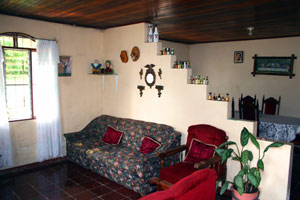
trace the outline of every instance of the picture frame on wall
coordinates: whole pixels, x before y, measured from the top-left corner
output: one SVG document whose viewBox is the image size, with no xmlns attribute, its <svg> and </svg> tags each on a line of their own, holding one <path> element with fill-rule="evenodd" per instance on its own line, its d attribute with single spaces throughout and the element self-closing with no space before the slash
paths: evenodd
<svg viewBox="0 0 300 200">
<path fill-rule="evenodd" d="M 276 57 L 258 56 L 255 54 L 253 58 L 254 60 L 253 72 L 251 73 L 253 76 L 258 75 L 271 75 L 288 76 L 291 78 L 296 75 L 293 72 L 293 68 L 294 60 L 298 58 L 293 54 L 291 56 L 281 57 Z"/>
<path fill-rule="evenodd" d="M 60 62 L 58 64 L 58 76 L 71 76 L 71 56 L 59 56 Z"/>
<path fill-rule="evenodd" d="M 243 63 L 244 59 L 244 52 L 242 51 L 234 51 L 234 63 Z"/>
</svg>

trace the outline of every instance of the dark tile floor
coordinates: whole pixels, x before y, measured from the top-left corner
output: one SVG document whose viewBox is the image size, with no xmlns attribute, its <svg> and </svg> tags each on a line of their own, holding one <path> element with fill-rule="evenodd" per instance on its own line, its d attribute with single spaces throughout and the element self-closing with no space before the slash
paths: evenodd
<svg viewBox="0 0 300 200">
<path fill-rule="evenodd" d="M 83 168 L 68 161 L 58 163 L 34 170 L 27 171 L 24 173 L 7 177 L 0 177 L 0 200 L 67 200 L 71 199 L 88 200 L 96 199 L 109 200 L 131 200 L 140 199 L 140 195 L 120 185 Z"/>
</svg>

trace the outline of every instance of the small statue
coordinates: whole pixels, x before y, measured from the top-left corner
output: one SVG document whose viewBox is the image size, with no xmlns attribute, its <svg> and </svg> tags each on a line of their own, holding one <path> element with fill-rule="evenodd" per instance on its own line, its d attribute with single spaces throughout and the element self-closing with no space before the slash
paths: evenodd
<svg viewBox="0 0 300 200">
<path fill-rule="evenodd" d="M 100 74 L 101 73 L 101 69 L 103 71 L 105 69 L 102 69 L 101 68 L 102 64 L 98 62 L 100 61 L 99 60 L 95 60 L 93 61 L 95 62 L 91 63 L 92 69 L 92 73 L 95 74 Z"/>
<path fill-rule="evenodd" d="M 106 60 L 105 63 L 105 67 L 106 65 L 104 72 L 106 74 L 113 74 L 114 72 L 111 65 L 111 61 L 110 60 Z"/>
</svg>

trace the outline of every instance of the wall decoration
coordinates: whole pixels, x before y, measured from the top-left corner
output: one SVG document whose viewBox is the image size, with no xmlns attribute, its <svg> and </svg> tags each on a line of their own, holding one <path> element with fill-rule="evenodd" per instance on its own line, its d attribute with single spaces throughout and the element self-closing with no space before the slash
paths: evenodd
<svg viewBox="0 0 300 200">
<path fill-rule="evenodd" d="M 127 63 L 128 61 L 127 51 L 123 50 L 122 50 L 120 54 L 121 61 L 124 63 Z"/>
<path fill-rule="evenodd" d="M 58 64 L 58 76 L 71 76 L 71 57 L 69 56 L 59 56 L 60 62 Z"/>
<path fill-rule="evenodd" d="M 234 63 L 243 63 L 244 57 L 244 52 L 242 51 L 234 51 Z"/>
<path fill-rule="evenodd" d="M 143 71 L 143 69 L 141 69 L 139 73 L 140 77 L 140 79 L 142 79 Z"/>
<path fill-rule="evenodd" d="M 156 77 L 155 73 L 153 69 L 156 66 L 153 64 L 149 64 L 144 67 L 149 68 L 146 71 L 145 77 L 145 81 L 147 85 L 151 88 L 152 88 L 152 87 L 155 83 Z"/>
<path fill-rule="evenodd" d="M 131 52 L 131 58 L 134 62 L 138 60 L 140 56 L 140 52 L 139 48 L 135 46 L 135 48 L 134 46 Z"/>
<path fill-rule="evenodd" d="M 158 97 L 161 97 L 161 93 L 162 95 L 161 91 L 162 91 L 164 87 L 161 85 L 156 85 L 156 87 L 155 87 L 158 91 Z"/>
<path fill-rule="evenodd" d="M 91 63 L 92 70 L 92 74 L 99 74 L 104 72 L 104 68 L 103 68 L 101 63 L 99 63 L 99 59 L 98 61 L 97 59 L 92 62 L 94 63 Z"/>
<path fill-rule="evenodd" d="M 105 63 L 104 75 L 105 74 L 113 74 L 114 72 L 113 67 L 112 69 L 112 64 L 110 60 L 106 60 Z"/>
<path fill-rule="evenodd" d="M 161 80 L 162 78 L 162 71 L 160 67 L 158 73 L 158 74 L 160 78 Z"/>
<path fill-rule="evenodd" d="M 137 87 L 140 91 L 139 95 L 140 93 L 140 97 L 142 97 L 143 94 L 143 90 L 145 89 L 145 86 L 138 85 Z"/>
<path fill-rule="evenodd" d="M 255 54 L 254 58 L 253 56 L 254 61 L 253 72 L 251 73 L 254 77 L 256 74 L 267 75 L 273 75 L 288 76 L 291 78 L 296 75 L 294 74 L 293 73 L 293 69 L 294 59 L 298 59 L 297 58 L 293 53 L 290 57 L 259 57 Z"/>
</svg>

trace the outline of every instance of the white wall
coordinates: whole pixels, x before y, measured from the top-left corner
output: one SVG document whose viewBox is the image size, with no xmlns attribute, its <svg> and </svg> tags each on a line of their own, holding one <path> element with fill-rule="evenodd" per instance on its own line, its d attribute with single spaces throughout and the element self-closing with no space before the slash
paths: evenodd
<svg viewBox="0 0 300 200">
<path fill-rule="evenodd" d="M 193 67 L 193 74 L 208 75 L 213 92 L 224 94 L 228 93 L 235 98 L 236 102 L 242 93 L 245 95 L 257 95 L 260 106 L 263 95 L 267 97 L 273 96 L 278 99 L 281 95 L 280 115 L 300 117 L 300 106 L 298 106 L 298 100 L 300 97 L 300 75 L 299 63 L 300 55 L 300 37 L 292 37 L 288 38 L 271 39 L 230 42 L 200 44 L 190 45 L 190 60 Z M 290 56 L 294 54 L 299 57 L 294 61 L 294 73 L 297 75 L 291 79 L 285 76 L 257 75 L 254 78 L 251 73 L 253 71 L 254 59 L 251 58 L 256 54 L 259 56 Z M 244 51 L 244 63 L 235 64 L 233 61 L 233 55 L 234 51 Z M 236 103 L 236 110 L 238 104 Z"/>
<path fill-rule="evenodd" d="M 64 133 L 82 130 L 93 118 L 102 114 L 102 103 L 101 86 L 101 80 L 99 76 L 93 76 L 88 74 L 90 67 L 90 63 L 97 59 L 103 62 L 103 31 L 87 28 L 83 28 L 72 26 L 26 19 L 12 16 L 0 15 L 0 33 L 5 32 L 21 32 L 32 35 L 37 38 L 50 39 L 56 39 L 59 49 L 60 55 L 68 56 L 72 57 L 72 77 L 60 77 L 59 80 L 61 118 L 62 122 L 62 133 Z M 29 120 L 20 122 L 11 122 L 10 124 L 15 162 L 15 166 L 23 165 L 28 163 L 37 162 L 37 139 L 36 124 L 35 120 Z"/>
<path fill-rule="evenodd" d="M 230 113 L 230 103 L 211 101 L 206 100 L 208 91 L 212 90 L 211 86 L 197 85 L 187 84 L 188 77 L 191 73 L 191 69 L 171 69 L 173 63 L 177 58 L 171 55 L 159 56 L 158 53 L 164 43 L 145 43 L 144 33 L 146 32 L 146 27 L 145 23 L 115 28 L 104 30 L 104 36 L 105 56 L 112 60 L 118 79 L 116 88 L 116 76 L 105 76 L 105 81 L 103 105 L 103 113 L 120 117 L 124 117 L 167 124 L 172 126 L 178 131 L 182 132 L 182 142 L 185 143 L 186 139 L 188 125 L 207 123 L 225 130 L 230 139 L 239 143 L 240 137 L 240 133 L 243 127 L 247 127 L 252 132 L 256 132 L 255 128 L 256 124 L 248 121 L 228 120 Z M 285 199 L 287 195 L 287 191 L 290 155 L 291 149 L 290 144 L 275 150 L 271 149 L 266 156 L 265 160 L 265 171 L 261 185 L 261 199 Z M 162 79 L 157 78 L 157 85 L 163 85 L 164 89 L 159 99 L 155 88 L 150 89 L 145 83 L 144 78 L 141 80 L 139 76 L 139 72 L 141 68 L 146 72 L 144 66 L 148 64 L 156 64 L 154 69 L 157 74 L 159 68 L 163 69 Z M 119 55 L 122 49 L 130 52 L 133 46 L 139 47 L 141 54 L 140 60 L 133 62 L 130 58 L 128 63 L 122 63 Z M 228 179 L 232 180 L 234 176 L 239 170 L 239 163 L 231 161 L 228 164 Z M 136 85 L 144 85 L 145 89 L 142 97 L 139 96 L 139 91 Z M 271 143 L 269 142 L 260 140 L 263 147 Z M 257 152 L 254 146 L 249 146 L 257 156 Z M 271 174 L 277 174 L 273 177 Z"/>
</svg>

